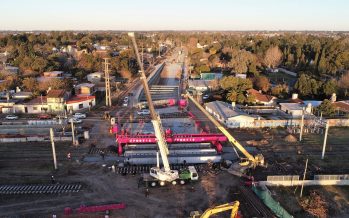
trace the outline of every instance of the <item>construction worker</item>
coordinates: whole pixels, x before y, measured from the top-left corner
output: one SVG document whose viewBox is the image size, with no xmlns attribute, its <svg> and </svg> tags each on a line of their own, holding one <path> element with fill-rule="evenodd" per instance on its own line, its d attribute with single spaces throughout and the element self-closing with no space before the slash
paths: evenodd
<svg viewBox="0 0 349 218">
<path fill-rule="evenodd" d="M 146 188 L 145 195 L 145 197 L 148 197 L 149 195 L 149 190 L 150 189 Z"/>
<path fill-rule="evenodd" d="M 51 177 L 51 183 L 54 184 L 55 184 L 55 179 L 53 175 Z"/>
<path fill-rule="evenodd" d="M 105 159 L 105 155 L 104 151 L 101 151 L 100 155 L 101 155 L 103 161 Z"/>
<path fill-rule="evenodd" d="M 70 162 L 71 160 L 71 153 L 69 151 L 67 154 L 67 158 Z"/>
</svg>

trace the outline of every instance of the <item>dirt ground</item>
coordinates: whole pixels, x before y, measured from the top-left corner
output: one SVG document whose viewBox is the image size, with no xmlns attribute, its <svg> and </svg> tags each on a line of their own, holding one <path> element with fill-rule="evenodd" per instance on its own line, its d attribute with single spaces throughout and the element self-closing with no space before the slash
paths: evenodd
<svg viewBox="0 0 349 218">
<path fill-rule="evenodd" d="M 285 141 L 285 137 L 289 135 L 284 128 L 274 129 L 244 130 L 233 130 L 232 134 L 246 147 L 249 141 L 253 139 L 258 152 L 263 154 L 268 165 L 266 169 L 260 168 L 255 171 L 254 176 L 257 180 L 266 180 L 266 175 L 303 175 L 306 158 L 309 158 L 307 175 L 306 179 L 313 179 L 313 175 L 320 174 L 349 174 L 349 163 L 348 159 L 349 151 L 349 128 L 339 128 L 331 127 L 329 131 L 327 146 L 324 160 L 321 159 L 323 140 L 324 135 L 314 134 L 305 134 L 302 142 L 289 142 Z M 303 199 L 309 196 L 310 191 L 316 190 L 323 195 L 325 200 L 328 204 L 328 212 L 323 217 L 349 217 L 349 187 L 345 186 L 325 186 L 321 187 L 304 187 Z M 299 198 L 300 190 L 299 186 L 290 188 L 271 188 L 274 198 L 278 200 L 284 208 L 296 217 L 313 217 L 301 207 L 299 203 L 301 199 Z M 298 139 L 299 135 L 293 135 Z"/>
<path fill-rule="evenodd" d="M 238 184 L 238 180 L 231 175 L 221 172 L 217 175 L 211 173 L 201 174 L 200 182 L 180 186 L 150 189 L 150 195 L 146 198 L 144 188 L 138 188 L 138 176 L 124 176 L 103 170 L 102 164 L 74 163 L 66 163 L 55 173 L 56 181 L 62 183 L 79 182 L 83 184 L 83 189 L 78 193 L 74 193 L 55 195 L 51 195 L 1 196 L 0 203 L 0 217 L 10 217 L 18 215 L 29 217 L 46 217 L 54 213 L 62 217 L 64 208 L 69 207 L 76 208 L 83 204 L 86 205 L 101 204 L 109 202 L 123 202 L 127 205 L 126 209 L 118 211 L 113 211 L 111 217 L 187 217 L 192 210 L 204 210 L 210 206 L 225 203 L 229 200 L 229 191 L 231 187 Z M 90 214 L 94 217 L 99 217 L 95 214 Z M 191 190 L 193 185 L 194 191 Z"/>
</svg>

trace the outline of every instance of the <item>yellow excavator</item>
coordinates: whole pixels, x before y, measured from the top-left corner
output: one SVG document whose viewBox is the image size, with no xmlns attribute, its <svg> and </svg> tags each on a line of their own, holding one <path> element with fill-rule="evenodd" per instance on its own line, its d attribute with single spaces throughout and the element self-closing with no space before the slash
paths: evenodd
<svg viewBox="0 0 349 218">
<path fill-rule="evenodd" d="M 235 202 L 228 203 L 214 207 L 208 209 L 203 213 L 202 214 L 198 211 L 192 211 L 190 214 L 190 218 L 208 218 L 212 215 L 230 210 L 231 210 L 231 213 L 230 218 L 238 218 L 238 213 L 239 205 L 240 205 L 239 201 L 235 201 Z"/>
<path fill-rule="evenodd" d="M 250 168 L 254 168 L 258 166 L 262 166 L 265 167 L 264 157 L 262 154 L 258 154 L 255 156 L 251 155 L 230 133 L 226 130 L 224 126 L 220 123 L 203 108 L 201 104 L 196 101 L 190 94 L 185 95 L 194 103 L 197 108 L 199 108 L 202 113 L 204 113 L 207 118 L 226 136 L 229 142 L 237 148 L 238 148 L 245 157 L 246 158 L 240 158 L 240 162 L 239 163 L 235 163 L 230 166 L 227 171 L 232 174 L 240 177 L 245 175 L 246 170 Z"/>
</svg>

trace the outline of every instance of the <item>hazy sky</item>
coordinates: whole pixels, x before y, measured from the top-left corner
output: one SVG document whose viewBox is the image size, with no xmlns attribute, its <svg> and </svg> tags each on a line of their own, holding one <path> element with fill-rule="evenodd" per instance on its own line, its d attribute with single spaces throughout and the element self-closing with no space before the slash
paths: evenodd
<svg viewBox="0 0 349 218">
<path fill-rule="evenodd" d="M 6 30 L 349 30 L 349 0 L 2 0 L 0 4 L 0 30 Z"/>
</svg>

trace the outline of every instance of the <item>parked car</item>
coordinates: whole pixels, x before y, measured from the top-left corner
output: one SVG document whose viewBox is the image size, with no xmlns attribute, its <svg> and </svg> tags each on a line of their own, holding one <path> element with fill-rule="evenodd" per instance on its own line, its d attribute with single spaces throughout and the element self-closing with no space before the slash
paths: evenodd
<svg viewBox="0 0 349 218">
<path fill-rule="evenodd" d="M 81 120 L 77 118 L 73 118 L 75 117 L 71 118 L 68 120 L 68 123 L 72 123 L 73 121 L 74 124 L 78 124 L 82 123 L 82 120 Z"/>
<path fill-rule="evenodd" d="M 150 115 L 150 111 L 147 109 L 143 109 L 136 112 L 138 113 L 136 114 L 141 115 Z"/>
<path fill-rule="evenodd" d="M 126 102 L 128 102 L 129 99 L 127 95 L 126 97 L 124 97 L 123 101 Z"/>
<path fill-rule="evenodd" d="M 39 119 L 51 119 L 52 118 L 51 115 L 47 114 L 40 114 L 36 117 Z"/>
<path fill-rule="evenodd" d="M 14 115 L 7 115 L 5 118 L 5 119 L 10 120 L 17 120 L 18 118 L 18 116 Z"/>
<path fill-rule="evenodd" d="M 82 113 L 76 113 L 72 116 L 75 118 L 82 119 L 86 118 L 86 114 Z"/>
</svg>

